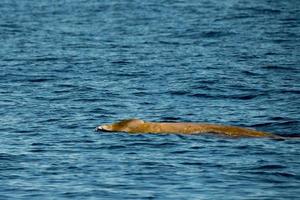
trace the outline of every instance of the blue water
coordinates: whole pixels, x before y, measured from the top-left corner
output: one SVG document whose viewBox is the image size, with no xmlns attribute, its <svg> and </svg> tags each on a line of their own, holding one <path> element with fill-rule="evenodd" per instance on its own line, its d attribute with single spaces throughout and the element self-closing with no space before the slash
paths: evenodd
<svg viewBox="0 0 300 200">
<path fill-rule="evenodd" d="M 253 128 L 283 135 L 300 135 L 300 0 L 278 0 L 183 0 L 117 1 L 75 0 L 55 1 L 47 0 L 35 1 L 25 0 L 19 1 L 1 0 L 0 7 L 0 199 L 213 199 L 298 199 L 300 195 L 300 139 L 293 139 L 280 141 L 263 138 L 255 139 L 251 138 L 233 139 L 208 135 L 164 135 L 113 133 L 97 133 L 93 131 L 98 124 L 109 123 L 128 118 L 138 118 L 151 121 L 182 121 L 219 123 Z"/>
</svg>

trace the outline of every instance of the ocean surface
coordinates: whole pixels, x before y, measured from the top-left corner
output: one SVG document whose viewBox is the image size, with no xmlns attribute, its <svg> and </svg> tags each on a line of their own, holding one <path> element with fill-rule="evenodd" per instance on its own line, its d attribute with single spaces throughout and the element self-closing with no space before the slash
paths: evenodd
<svg viewBox="0 0 300 200">
<path fill-rule="evenodd" d="M 138 118 L 149 121 L 204 122 L 242 126 L 284 135 L 300 136 L 300 0 L 294 0 L 146 0 L 67 0 L 61 1 L 1 0 L 0 9 L 0 199 L 173 199 L 225 200 L 246 199 L 291 200 L 300 198 L 300 139 L 276 140 L 265 138 L 244 138 L 236 139 L 209 135 L 139 134 L 113 133 L 100 133 L 93 131 L 97 125 L 129 118 Z"/>
</svg>

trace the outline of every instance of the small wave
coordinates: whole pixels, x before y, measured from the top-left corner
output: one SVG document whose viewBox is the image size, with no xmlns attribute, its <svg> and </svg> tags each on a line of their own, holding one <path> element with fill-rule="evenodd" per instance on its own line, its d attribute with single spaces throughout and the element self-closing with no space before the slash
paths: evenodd
<svg viewBox="0 0 300 200">
<path fill-rule="evenodd" d="M 40 83 L 44 82 L 53 81 L 57 79 L 49 78 L 36 78 L 34 79 L 29 79 L 26 81 L 33 83 Z"/>
<path fill-rule="evenodd" d="M 54 85 L 58 87 L 69 88 L 76 88 L 76 86 L 72 84 L 64 83 L 61 83 Z"/>
<path fill-rule="evenodd" d="M 62 58 L 52 57 L 42 57 L 38 58 L 35 58 L 30 61 L 40 62 L 55 61 L 59 60 Z"/>
<path fill-rule="evenodd" d="M 286 172 L 270 171 L 251 171 L 251 174 L 263 175 L 268 176 L 286 177 L 287 178 L 299 178 L 299 176 L 293 173 Z M 280 182 L 284 182 L 284 180 L 277 180 Z"/>
<path fill-rule="evenodd" d="M 143 161 L 138 163 L 141 165 L 150 166 L 156 166 L 162 164 L 160 162 L 152 161 Z"/>
<path fill-rule="evenodd" d="M 202 148 L 204 147 L 199 146 L 193 146 L 189 148 L 192 149 L 197 150 Z"/>
<path fill-rule="evenodd" d="M 201 166 L 205 164 L 206 164 L 208 163 L 197 162 L 193 162 L 190 161 L 186 162 L 181 162 L 178 164 L 184 165 L 188 165 L 189 166 L 193 165 L 197 166 Z"/>
<path fill-rule="evenodd" d="M 93 108 L 91 112 L 94 113 L 104 114 L 108 112 L 108 110 L 102 108 L 96 107 L 97 108 Z"/>
<path fill-rule="evenodd" d="M 248 10 L 252 11 L 250 10 L 254 11 L 259 14 L 280 14 L 281 12 L 281 10 L 276 9 L 262 8 L 256 7 L 258 8 L 251 8 Z"/>
<path fill-rule="evenodd" d="M 177 41 L 166 41 L 160 40 L 159 42 L 160 44 L 171 45 L 177 46 L 179 45 L 183 46 L 181 45 L 189 45 L 189 43 L 185 43 Z"/>
<path fill-rule="evenodd" d="M 166 117 L 162 117 L 161 120 L 165 122 L 169 122 L 180 121 L 183 119 L 179 117 L 172 117 L 168 116 Z"/>
<path fill-rule="evenodd" d="M 129 73 L 123 72 L 121 73 L 117 73 L 116 76 L 122 78 L 126 77 L 125 78 L 127 77 L 128 78 L 134 78 L 138 76 L 134 73 Z"/>
<path fill-rule="evenodd" d="M 75 99 L 72 101 L 77 102 L 87 102 L 88 103 L 97 102 L 100 100 L 97 98 L 78 98 L 80 99 Z"/>
<path fill-rule="evenodd" d="M 51 145 L 46 143 L 34 142 L 36 143 L 32 143 L 31 146 L 51 146 Z"/>
<path fill-rule="evenodd" d="M 295 90 L 291 89 L 283 89 L 285 90 L 281 90 L 281 92 L 287 94 L 287 93 L 292 94 L 298 94 L 296 95 L 300 94 L 300 90 L 294 89 Z"/>
<path fill-rule="evenodd" d="M 255 98 L 259 96 L 259 94 L 255 94 L 257 95 L 245 95 L 235 96 L 231 97 L 231 98 L 243 100 L 250 100 Z"/>
<path fill-rule="evenodd" d="M 124 145 L 110 145 L 105 147 L 101 148 L 103 149 L 112 150 L 118 150 L 125 149 L 128 147 Z"/>
<path fill-rule="evenodd" d="M 231 95 L 217 94 L 211 95 L 213 94 L 203 93 L 195 93 L 190 95 L 189 96 L 193 97 L 201 98 L 205 98 L 222 99 L 230 99 L 247 100 L 251 100 L 256 98 L 262 95 L 263 94 L 247 94 Z"/>
<path fill-rule="evenodd" d="M 132 93 L 134 96 L 140 97 L 147 96 L 149 93 L 141 91 Z"/>
<path fill-rule="evenodd" d="M 298 125 L 300 122 L 296 120 L 289 120 L 291 121 L 277 122 L 276 123 L 276 124 L 281 125 L 290 126 L 294 125 Z"/>
<path fill-rule="evenodd" d="M 186 150 L 177 150 L 175 151 L 170 152 L 173 154 L 185 154 L 190 152 L 192 151 Z"/>
<path fill-rule="evenodd" d="M 281 133 L 277 134 L 276 135 L 288 138 L 292 138 L 299 139 L 300 137 L 300 133 L 293 133 L 295 134 L 291 133 L 285 134 L 279 134 Z"/>
<path fill-rule="evenodd" d="M 261 123 L 259 123 L 252 126 L 256 127 L 261 126 L 278 125 L 296 125 L 300 123 L 299 121 L 291 118 L 285 117 L 275 116 L 277 117 L 270 117 L 268 121 L 269 122 Z"/>
<path fill-rule="evenodd" d="M 270 117 L 270 120 L 279 121 L 287 120 L 288 119 L 283 117 L 277 116 L 275 117 Z"/>
<path fill-rule="evenodd" d="M 48 150 L 42 149 L 33 149 L 29 150 L 29 152 L 36 153 L 48 152 L 46 151 Z"/>
<path fill-rule="evenodd" d="M 251 146 L 247 145 L 243 145 L 235 147 L 237 149 L 247 149 Z"/>
<path fill-rule="evenodd" d="M 36 133 L 35 133 L 31 130 L 27 130 L 24 129 L 20 130 L 15 130 L 19 133 L 24 134 L 29 134 L 36 135 Z"/>
<path fill-rule="evenodd" d="M 296 70 L 298 69 L 289 66 L 285 66 L 273 65 L 266 65 L 261 67 L 263 68 L 261 69 L 273 70 L 277 70 L 284 71 L 282 70 L 286 71 L 286 70 L 288 71 L 292 70 Z"/>
<path fill-rule="evenodd" d="M 281 169 L 287 168 L 286 167 L 282 165 L 272 164 L 274 165 L 270 164 L 272 165 L 265 165 L 254 168 L 256 170 L 262 170 L 260 169 L 266 170 Z"/>
<path fill-rule="evenodd" d="M 216 38 L 220 37 L 229 36 L 234 34 L 233 32 L 217 31 L 205 31 L 201 33 L 200 36 L 204 38 Z"/>
<path fill-rule="evenodd" d="M 182 96 L 187 95 L 190 93 L 186 91 L 181 90 L 183 91 L 178 91 L 180 90 L 176 91 L 172 91 L 168 92 L 172 95 L 180 96 L 184 95 Z"/>
<path fill-rule="evenodd" d="M 259 73 L 252 71 L 247 70 L 243 70 L 242 73 L 247 76 L 254 76 L 261 75 Z"/>
<path fill-rule="evenodd" d="M 63 89 L 59 90 L 54 90 L 53 93 L 56 94 L 62 94 L 71 92 L 71 90 L 66 89 Z"/>
<path fill-rule="evenodd" d="M 0 161 L 4 161 L 3 163 L 5 163 L 5 161 L 8 161 L 7 163 L 13 162 L 20 163 L 18 162 L 28 161 L 32 161 L 36 159 L 28 156 L 26 155 L 28 154 L 16 154 L 4 153 L 0 153 Z M 1 162 L 0 163 L 1 166 Z"/>
<path fill-rule="evenodd" d="M 112 64 L 125 65 L 132 64 L 132 62 L 130 61 L 121 60 L 117 61 L 113 61 L 111 62 Z"/>
<path fill-rule="evenodd" d="M 272 15 L 276 14 L 280 14 L 281 12 L 281 10 L 273 8 L 268 8 L 260 6 L 237 6 L 234 8 L 240 11 L 245 11 L 251 13 L 266 15 L 268 14 Z"/>
<path fill-rule="evenodd" d="M 176 144 L 172 142 L 164 142 L 160 143 L 146 142 L 134 142 L 129 144 L 131 145 L 129 146 L 143 146 L 152 148 L 156 148 L 171 147 L 176 146 Z"/>
<path fill-rule="evenodd" d="M 300 178 L 299 176 L 293 173 L 281 172 L 277 172 L 276 174 L 277 176 L 288 177 Z"/>
<path fill-rule="evenodd" d="M 192 93 L 194 94 L 190 94 L 187 96 L 198 98 L 215 98 L 215 96 L 211 95 L 210 95 L 207 93 Z"/>
<path fill-rule="evenodd" d="M 0 153 L 0 160 L 12 160 L 18 157 L 17 156 L 17 155 L 5 153 Z"/>
</svg>

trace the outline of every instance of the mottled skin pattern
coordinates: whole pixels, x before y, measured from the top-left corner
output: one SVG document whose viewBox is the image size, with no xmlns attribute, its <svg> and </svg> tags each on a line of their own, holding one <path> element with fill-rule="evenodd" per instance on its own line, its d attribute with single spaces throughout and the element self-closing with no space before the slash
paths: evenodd
<svg viewBox="0 0 300 200">
<path fill-rule="evenodd" d="M 142 120 L 136 119 L 127 119 L 129 120 L 124 120 L 113 124 L 101 125 L 96 128 L 97 131 L 120 132 L 137 133 L 162 133 L 185 134 L 192 134 L 211 133 L 229 136 L 232 137 L 278 137 L 269 133 L 258 131 L 252 129 L 244 128 L 233 126 L 219 125 L 215 124 L 189 123 L 184 122 L 180 123 L 150 122 L 146 122 Z"/>
</svg>

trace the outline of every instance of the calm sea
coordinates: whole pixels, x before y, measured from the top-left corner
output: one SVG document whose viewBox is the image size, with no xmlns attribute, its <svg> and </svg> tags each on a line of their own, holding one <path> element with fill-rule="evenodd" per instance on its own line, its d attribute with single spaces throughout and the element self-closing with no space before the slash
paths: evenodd
<svg viewBox="0 0 300 200">
<path fill-rule="evenodd" d="M 128 118 L 138 118 L 151 121 L 181 121 L 218 123 L 242 126 L 284 135 L 300 135 L 300 0 L 294 0 L 146 0 L 65 0 L 61 1 L 1 0 L 0 9 L 0 199 L 201 199 L 205 200 L 226 199 L 230 200 L 241 199 L 300 199 L 300 139 L 279 141 L 268 139 L 233 139 L 208 135 L 191 136 L 112 133 L 95 133 L 94 128 L 98 125 Z"/>
</svg>

